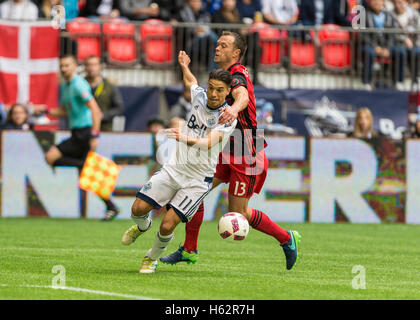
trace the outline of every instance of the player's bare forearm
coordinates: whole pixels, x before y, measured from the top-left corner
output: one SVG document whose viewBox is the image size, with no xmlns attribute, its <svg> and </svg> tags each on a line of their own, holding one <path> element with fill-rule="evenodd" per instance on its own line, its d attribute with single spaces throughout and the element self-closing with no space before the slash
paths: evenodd
<svg viewBox="0 0 420 320">
<path fill-rule="evenodd" d="M 238 116 L 241 111 L 245 109 L 248 105 L 249 99 L 248 92 L 246 88 L 241 86 L 241 87 L 236 88 L 232 91 L 232 95 L 235 100 L 234 104 L 229 107 L 224 107 L 220 109 L 221 115 L 219 119 L 219 124 L 226 124 L 230 125 Z"/>
<path fill-rule="evenodd" d="M 188 90 L 190 89 L 192 85 L 197 85 L 198 83 L 197 79 L 196 79 L 189 68 L 190 59 L 188 55 L 183 51 L 180 51 L 178 57 L 178 61 L 183 73 L 183 77 L 184 85 Z"/>
<path fill-rule="evenodd" d="M 239 113 L 240 112 L 247 108 L 249 102 L 249 98 L 248 91 L 245 87 L 241 86 L 232 91 L 232 95 L 235 101 L 231 107 L 234 110 Z"/>
<path fill-rule="evenodd" d="M 223 136 L 223 132 L 214 131 L 205 138 L 193 138 L 187 137 L 187 142 L 186 140 L 187 145 L 197 147 L 201 149 L 208 150 L 210 149 L 221 141 L 222 141 Z"/>
<path fill-rule="evenodd" d="M 94 98 L 93 98 L 87 102 L 86 105 L 92 112 L 92 130 L 100 132 L 101 121 L 103 116 L 102 112 L 96 102 Z"/>
<path fill-rule="evenodd" d="M 178 141 L 186 144 L 189 146 L 194 146 L 206 150 L 210 149 L 217 144 L 223 139 L 223 132 L 217 130 L 213 130 L 207 137 L 203 138 L 196 138 L 180 133 L 179 129 L 172 128 L 165 130 L 165 134 L 168 138 L 172 138 Z"/>
</svg>

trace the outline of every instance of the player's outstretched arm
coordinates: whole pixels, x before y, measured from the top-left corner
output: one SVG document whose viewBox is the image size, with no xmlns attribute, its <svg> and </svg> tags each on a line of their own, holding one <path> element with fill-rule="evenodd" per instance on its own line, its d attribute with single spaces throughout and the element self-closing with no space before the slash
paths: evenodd
<svg viewBox="0 0 420 320">
<path fill-rule="evenodd" d="M 191 87 L 193 85 L 198 85 L 198 81 L 197 80 L 190 70 L 189 65 L 191 61 L 190 57 L 187 55 L 185 51 L 180 51 L 178 57 L 178 61 L 183 73 L 183 77 L 184 85 L 188 91 Z"/>
<path fill-rule="evenodd" d="M 224 133 L 225 132 L 217 130 L 213 130 L 204 138 L 193 138 L 181 133 L 179 129 L 175 128 L 165 129 L 165 135 L 170 138 L 176 139 L 177 141 L 185 143 L 189 146 L 194 146 L 206 150 L 210 149 L 217 144 L 222 141 Z"/>
<path fill-rule="evenodd" d="M 238 114 L 248 106 L 249 100 L 248 90 L 245 87 L 241 86 L 234 89 L 231 93 L 235 101 L 232 105 L 233 106 L 221 108 L 220 112 L 222 113 L 219 119 L 219 124 L 226 124 L 230 125 L 238 116 Z"/>
</svg>

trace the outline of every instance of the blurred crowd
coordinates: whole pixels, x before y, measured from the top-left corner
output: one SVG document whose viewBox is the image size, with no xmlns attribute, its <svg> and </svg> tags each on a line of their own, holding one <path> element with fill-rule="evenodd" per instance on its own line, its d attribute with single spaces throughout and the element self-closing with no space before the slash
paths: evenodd
<svg viewBox="0 0 420 320">
<path fill-rule="evenodd" d="M 122 0 L 118 1 L 110 0 L 0 0 L 0 19 L 24 20 L 51 19 L 60 12 L 57 6 L 64 6 L 67 21 L 77 17 L 86 17 L 95 21 L 117 18 L 129 21 L 143 21 L 149 19 L 158 19 L 170 22 L 184 22 L 197 23 L 201 25 L 197 32 L 208 32 L 202 24 L 215 23 L 250 24 L 256 22 L 264 22 L 272 25 L 285 26 L 319 26 L 331 24 L 347 27 L 351 26 L 356 13 L 356 5 L 362 5 L 366 10 L 366 27 L 380 30 L 390 28 L 411 32 L 420 30 L 420 0 Z M 360 34 L 361 54 L 363 61 L 362 80 L 368 90 L 371 85 L 374 65 L 378 58 L 391 63 L 392 79 L 397 88 L 402 82 L 405 73 L 404 68 L 408 65 L 412 71 L 413 83 L 417 82 L 420 54 L 420 36 L 411 37 L 407 33 L 395 34 L 378 33 L 364 33 Z M 105 115 L 102 125 L 105 130 L 112 130 L 113 118 L 122 114 L 124 109 L 122 99 L 117 87 L 101 75 L 101 62 L 99 58 L 91 57 L 84 61 L 86 78 L 90 85 L 93 93 Z M 3 129 L 30 129 L 31 107 L 18 104 L 11 106 L 0 105 L 0 116 Z M 189 92 L 183 92 L 177 104 L 171 108 L 169 122 L 158 119 L 151 119 L 149 131 L 153 132 L 155 127 L 172 126 L 182 122 L 191 107 Z M 260 125 L 271 126 L 273 117 L 273 107 L 268 101 L 261 101 L 258 111 Z M 209 32 L 209 38 L 213 37 L 217 40 L 217 35 Z"/>
<path fill-rule="evenodd" d="M 355 13 L 353 9 L 357 5 L 362 5 L 369 9 L 371 0 L 121 0 L 117 1 L 113 0 L 0 0 L 0 18 L 18 20 L 35 20 L 39 18 L 50 18 L 57 14 L 55 7 L 59 5 L 64 6 L 67 20 L 79 17 L 87 17 L 95 19 L 120 17 L 129 20 L 160 19 L 166 21 L 210 23 L 251 23 L 257 20 L 276 25 L 293 25 L 300 24 L 308 26 L 313 26 L 325 24 L 334 24 L 342 26 L 350 26 Z M 417 26 L 420 6 L 420 0 L 382 0 L 384 10 L 391 12 L 401 28 L 412 28 Z"/>
</svg>

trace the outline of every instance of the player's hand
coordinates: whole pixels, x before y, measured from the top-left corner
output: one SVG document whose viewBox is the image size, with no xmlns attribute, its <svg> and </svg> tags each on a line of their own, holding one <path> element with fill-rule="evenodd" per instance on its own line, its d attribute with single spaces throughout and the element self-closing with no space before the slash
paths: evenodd
<svg viewBox="0 0 420 320">
<path fill-rule="evenodd" d="M 99 143 L 98 138 L 91 138 L 89 142 L 90 144 L 90 149 L 91 151 L 95 151 L 97 148 Z"/>
<path fill-rule="evenodd" d="M 188 67 L 191 61 L 190 57 L 187 55 L 185 51 L 180 51 L 178 57 L 178 61 L 181 67 Z"/>
<path fill-rule="evenodd" d="M 163 130 L 163 134 L 167 137 L 173 139 L 178 139 L 180 134 L 179 129 L 177 128 L 171 128 Z"/>
<path fill-rule="evenodd" d="M 231 125 L 231 123 L 237 119 L 238 115 L 238 113 L 234 108 L 230 107 L 222 107 L 220 110 L 221 115 L 218 123 L 223 125 L 224 124 Z"/>
<path fill-rule="evenodd" d="M 179 128 L 172 128 L 164 130 L 164 134 L 169 138 L 174 139 L 180 142 L 187 142 L 188 140 L 188 136 L 184 134 L 181 133 Z"/>
</svg>

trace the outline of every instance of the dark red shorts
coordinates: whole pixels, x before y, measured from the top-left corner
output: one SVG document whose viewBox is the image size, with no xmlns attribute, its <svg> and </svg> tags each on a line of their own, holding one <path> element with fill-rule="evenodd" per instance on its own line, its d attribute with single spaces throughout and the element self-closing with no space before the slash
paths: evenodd
<svg viewBox="0 0 420 320">
<path fill-rule="evenodd" d="M 260 174 L 256 175 L 247 175 L 235 169 L 236 166 L 225 163 L 219 162 L 216 168 L 215 178 L 219 179 L 225 183 L 229 183 L 229 194 L 237 197 L 246 198 L 250 199 L 254 192 L 258 194 L 261 190 L 264 184 L 267 175 L 268 163 L 265 153 L 264 154 L 264 168 Z"/>
</svg>

